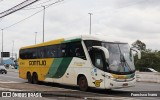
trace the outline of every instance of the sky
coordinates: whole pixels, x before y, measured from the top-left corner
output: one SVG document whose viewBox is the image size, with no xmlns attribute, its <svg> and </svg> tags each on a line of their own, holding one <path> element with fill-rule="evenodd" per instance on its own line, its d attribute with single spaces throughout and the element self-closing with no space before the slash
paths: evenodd
<svg viewBox="0 0 160 100">
<path fill-rule="evenodd" d="M 147 49 L 160 50 L 160 41 L 159 43 L 160 37 L 160 0 L 65 0 L 59 3 L 58 3 L 46 8 L 45 15 L 45 41 L 53 40 L 58 38 L 62 38 L 75 35 L 89 35 L 90 15 L 87 13 L 92 13 L 91 20 L 92 24 L 92 35 L 99 37 L 105 37 L 107 41 L 116 41 L 127 42 L 131 44 L 137 40 L 140 40 L 146 44 Z M 0 20 L 0 29 L 3 29 L 4 37 L 4 51 L 11 52 L 18 53 L 20 47 L 31 45 L 35 44 L 35 34 L 37 33 L 36 43 L 42 43 L 43 33 L 43 11 L 17 24 L 12 25 L 43 9 L 42 5 L 43 6 L 48 5 L 57 1 L 58 0 L 41 0 L 23 9 L 5 17 Z M 20 3 L 25 0 L 0 0 L 0 13 Z M 0 37 L 0 50 L 2 43 L 1 41 L 2 39 Z M 7 26 L 13 25 L 11 28 Z M 38 9 L 31 9 L 36 8 Z"/>
</svg>

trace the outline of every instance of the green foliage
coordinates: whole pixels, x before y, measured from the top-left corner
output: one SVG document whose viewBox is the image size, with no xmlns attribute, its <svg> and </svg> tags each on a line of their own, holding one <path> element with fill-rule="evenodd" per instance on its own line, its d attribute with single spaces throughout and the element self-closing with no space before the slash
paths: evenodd
<svg viewBox="0 0 160 100">
<path fill-rule="evenodd" d="M 132 42 L 132 46 L 137 48 L 141 50 L 146 50 L 146 44 L 142 42 L 139 40 L 135 41 L 133 44 Z"/>
<path fill-rule="evenodd" d="M 135 65 L 137 70 L 141 68 L 152 68 L 160 72 L 160 51 L 156 50 L 146 49 L 143 48 L 147 48 L 145 47 L 145 43 L 144 45 L 142 41 L 143 46 L 141 45 L 142 46 L 139 45 L 141 49 L 143 49 L 141 52 L 142 54 L 141 53 L 142 56 L 140 60 L 136 58 L 138 57 L 136 55 L 135 59 Z M 135 45 L 137 45 L 135 41 L 134 44 Z"/>
</svg>

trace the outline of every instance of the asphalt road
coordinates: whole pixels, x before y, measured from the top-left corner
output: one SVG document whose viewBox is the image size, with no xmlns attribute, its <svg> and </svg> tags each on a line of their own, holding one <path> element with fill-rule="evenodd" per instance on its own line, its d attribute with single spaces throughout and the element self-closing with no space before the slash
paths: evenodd
<svg viewBox="0 0 160 100">
<path fill-rule="evenodd" d="M 77 100 L 88 99 L 93 100 L 93 99 L 97 100 L 101 99 L 102 100 L 124 100 L 122 99 L 131 100 L 136 100 L 134 99 L 141 100 L 159 100 L 160 98 L 160 97 L 131 97 L 131 93 L 134 94 L 146 94 L 144 93 L 156 94 L 158 90 L 160 94 L 160 84 L 158 83 L 151 83 L 137 82 L 136 86 L 134 87 L 119 89 L 114 89 L 110 91 L 99 89 L 91 89 L 87 92 L 85 92 L 79 91 L 78 87 L 76 87 L 64 85 L 52 83 L 46 83 L 32 84 L 27 83 L 27 80 L 20 79 L 18 76 L 18 72 L 14 72 L 10 71 L 6 74 L 0 74 L 0 91 L 33 91 L 31 92 L 37 91 L 35 92 L 40 91 L 40 93 L 42 93 L 45 98 L 32 98 L 33 100 L 38 100 L 36 99 L 43 100 L 51 100 L 49 99 L 56 100 Z M 12 100 L 21 100 L 22 98 L 12 98 Z M 3 100 L 10 100 L 10 98 L 3 98 Z M 30 100 L 31 98 L 23 98 L 25 100 Z M 153 91 L 155 92 L 150 92 Z"/>
</svg>

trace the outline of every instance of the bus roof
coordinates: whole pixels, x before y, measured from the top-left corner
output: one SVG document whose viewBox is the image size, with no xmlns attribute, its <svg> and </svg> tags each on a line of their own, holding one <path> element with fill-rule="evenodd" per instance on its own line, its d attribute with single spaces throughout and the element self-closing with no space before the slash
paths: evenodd
<svg viewBox="0 0 160 100">
<path fill-rule="evenodd" d="M 81 35 L 72 37 L 65 38 L 57 39 L 42 43 L 34 45 L 26 46 L 19 49 L 22 49 L 31 48 L 43 46 L 49 45 L 56 44 L 64 43 L 77 41 L 84 40 L 94 40 L 107 42 L 111 42 L 112 41 L 107 41 L 104 39 L 100 37 L 100 38 L 94 36 L 88 35 Z M 113 42 L 116 43 L 123 43 L 121 42 Z"/>
</svg>

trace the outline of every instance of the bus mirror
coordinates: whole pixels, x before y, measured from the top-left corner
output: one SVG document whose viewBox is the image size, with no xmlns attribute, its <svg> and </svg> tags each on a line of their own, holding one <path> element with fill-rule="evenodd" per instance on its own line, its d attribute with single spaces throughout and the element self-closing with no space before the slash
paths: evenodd
<svg viewBox="0 0 160 100">
<path fill-rule="evenodd" d="M 104 48 L 106 47 L 98 46 L 91 46 L 94 48 L 102 50 L 104 52 L 106 60 L 110 59 L 109 58 L 109 53 L 108 49 Z"/>
<path fill-rule="evenodd" d="M 138 58 L 139 59 L 141 59 L 141 54 L 140 50 L 136 49 L 138 48 L 132 47 L 131 50 L 137 52 Z"/>
</svg>

